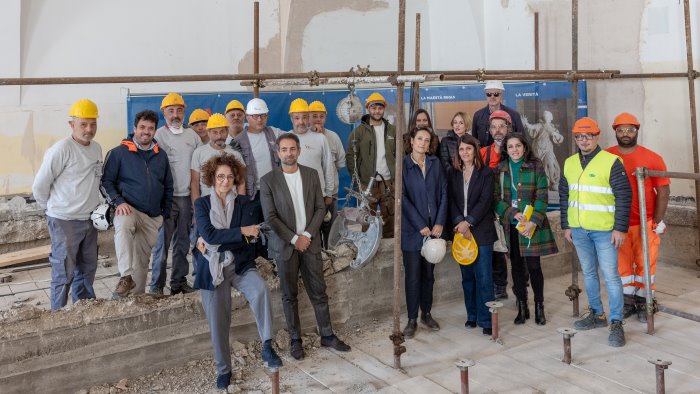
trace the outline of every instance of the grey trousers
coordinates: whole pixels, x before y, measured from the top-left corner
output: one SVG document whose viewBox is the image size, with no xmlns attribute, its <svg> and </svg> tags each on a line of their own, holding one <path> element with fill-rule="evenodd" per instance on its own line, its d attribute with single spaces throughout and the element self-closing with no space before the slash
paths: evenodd
<svg viewBox="0 0 700 394">
<path fill-rule="evenodd" d="M 170 285 L 171 289 L 177 289 L 188 283 L 186 277 L 189 272 L 189 263 L 187 259 L 190 243 L 190 230 L 192 226 L 192 202 L 190 196 L 174 196 L 169 219 L 164 221 L 158 235 L 157 242 L 152 252 L 152 276 L 150 286 L 161 288 L 165 286 L 167 274 L 167 261 L 169 249 L 172 241 L 173 249 Z"/>
<path fill-rule="evenodd" d="M 321 336 L 333 335 L 326 291 L 326 285 L 323 270 L 323 263 L 319 254 L 308 251 L 302 253 L 294 249 L 291 258 L 287 261 L 277 262 L 284 313 L 288 328 L 288 332 L 291 339 L 299 339 L 301 335 L 301 328 L 298 310 L 298 281 L 300 273 L 315 314 L 317 323 Z"/>
<path fill-rule="evenodd" d="M 90 220 L 61 220 L 47 215 L 48 229 L 51 240 L 51 251 L 49 257 L 51 265 L 51 281 L 50 300 L 52 310 L 58 310 L 67 304 L 69 289 L 72 289 L 72 299 L 74 303 L 79 299 L 96 298 L 93 287 L 97 266 L 97 231 Z"/>
<path fill-rule="evenodd" d="M 263 342 L 272 338 L 272 331 L 273 325 L 270 300 L 271 296 L 268 287 L 255 268 L 251 269 L 240 275 L 235 274 L 233 263 L 223 269 L 224 281 L 213 290 L 200 290 L 201 302 L 207 318 L 214 353 L 214 357 L 218 375 L 223 375 L 231 372 L 231 352 L 229 340 L 231 321 L 231 287 L 241 292 L 249 303 L 255 318 L 260 338 Z"/>
</svg>

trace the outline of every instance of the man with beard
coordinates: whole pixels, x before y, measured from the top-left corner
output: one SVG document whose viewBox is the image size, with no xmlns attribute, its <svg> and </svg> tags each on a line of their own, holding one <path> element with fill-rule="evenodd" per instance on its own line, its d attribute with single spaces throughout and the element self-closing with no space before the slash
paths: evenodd
<svg viewBox="0 0 700 394">
<path fill-rule="evenodd" d="M 321 346 L 345 352 L 350 351 L 350 347 L 342 341 L 333 333 L 330 315 L 321 255 L 320 227 L 326 212 L 326 206 L 323 200 L 318 174 L 311 168 L 298 164 L 298 158 L 302 149 L 297 135 L 293 133 L 284 133 L 277 138 L 276 143 L 278 155 L 283 165 L 268 172 L 260 181 L 260 194 L 265 220 L 281 240 L 279 258 L 276 262 L 279 274 L 283 308 L 290 338 L 290 354 L 299 361 L 305 357 L 301 338 L 301 326 L 298 311 L 298 287 L 300 274 L 314 310 L 321 339 Z"/>
<path fill-rule="evenodd" d="M 641 167 L 656 171 L 666 171 L 666 164 L 661 156 L 643 146 L 637 144 L 640 123 L 634 115 L 627 113 L 621 113 L 615 117 L 612 127 L 616 134 L 618 145 L 608 148 L 607 151 L 621 157 L 630 181 L 633 196 L 630 213 L 630 227 L 624 242 L 618 251 L 618 267 L 623 286 L 624 301 L 623 318 L 627 318 L 636 312 L 639 321 L 643 323 L 647 322 L 647 312 L 645 306 L 646 289 L 644 282 L 644 264 L 642 255 L 641 220 L 640 215 L 637 182 L 635 175 L 636 168 Z M 652 296 L 655 288 L 654 283 L 658 250 L 660 242 L 659 236 L 665 232 L 666 226 L 663 220 L 668 204 L 670 192 L 670 179 L 659 177 L 647 177 L 644 184 L 646 203 L 646 216 L 644 223 L 648 229 L 648 240 Z"/>
<path fill-rule="evenodd" d="M 376 179 L 371 190 L 371 194 L 378 202 L 383 222 L 382 233 L 382 238 L 393 238 L 394 234 L 394 175 L 396 155 L 396 128 L 383 117 L 387 102 L 381 94 L 374 92 L 366 100 L 365 105 L 368 113 L 362 117 L 360 125 L 354 129 L 348 138 L 346 160 L 348 171 L 353 182 L 358 181 L 354 178 L 355 172 L 359 178 L 360 186 L 363 190 L 372 177 Z"/>
<path fill-rule="evenodd" d="M 153 250 L 152 261 L 152 277 L 150 285 L 150 292 L 154 294 L 163 294 L 167 274 L 166 270 L 168 253 L 172 239 L 173 246 L 172 267 L 170 282 L 170 294 L 189 293 L 196 291 L 187 282 L 186 276 L 189 272 L 189 264 L 186 257 L 190 246 L 190 230 L 192 222 L 192 201 L 190 197 L 191 176 L 190 167 L 193 151 L 203 143 L 192 129 L 184 127 L 183 123 L 186 105 L 182 96 L 176 93 L 169 93 L 162 101 L 161 107 L 166 125 L 156 130 L 155 138 L 160 148 L 165 151 L 170 161 L 174 187 L 172 208 L 169 218 L 165 219 L 159 234 L 157 243 Z"/>
<path fill-rule="evenodd" d="M 211 194 L 211 188 L 203 183 L 201 177 L 201 167 L 212 157 L 219 156 L 225 153 L 233 155 L 245 168 L 245 163 L 240 152 L 233 150 L 226 142 L 229 125 L 225 116 L 221 114 L 215 113 L 209 118 L 206 125 L 209 143 L 198 147 L 193 153 L 191 163 L 191 183 L 190 187 L 191 191 L 191 199 L 194 205 L 194 201 L 201 196 L 205 196 Z M 243 183 L 237 191 L 238 194 L 245 194 L 245 186 Z"/>
<path fill-rule="evenodd" d="M 150 252 L 158 236 L 159 229 L 164 219 L 168 217 L 173 202 L 173 178 L 167 155 L 153 139 L 159 117 L 154 111 L 146 110 L 135 115 L 133 136 L 123 140 L 120 145 L 114 148 L 107 154 L 101 183 L 103 192 L 110 203 L 116 206 L 114 220 L 114 241 L 120 278 L 114 293 L 114 298 L 127 297 L 132 290 L 136 293 L 144 293 Z"/>
<path fill-rule="evenodd" d="M 503 104 L 503 100 L 505 91 L 504 84 L 500 81 L 493 80 L 486 82 L 484 91 L 488 105 L 474 113 L 472 124 L 472 136 L 478 139 L 482 147 L 490 145 L 494 142 L 489 131 L 490 117 L 493 112 L 500 110 L 507 112 L 513 121 L 511 128 L 512 132 L 523 133 L 524 129 L 520 114 L 514 109 Z"/>
<path fill-rule="evenodd" d="M 226 138 L 226 144 L 231 146 L 235 150 L 240 152 L 240 146 L 237 141 L 234 140 L 235 137 L 243 132 L 245 124 L 245 110 L 241 102 L 237 100 L 232 100 L 227 105 L 224 114 L 228 123 L 228 135 Z"/>
</svg>

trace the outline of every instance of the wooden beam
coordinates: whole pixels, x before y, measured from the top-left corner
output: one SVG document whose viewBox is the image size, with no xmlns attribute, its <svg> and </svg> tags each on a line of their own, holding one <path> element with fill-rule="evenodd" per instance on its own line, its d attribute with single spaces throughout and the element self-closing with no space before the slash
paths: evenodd
<svg viewBox="0 0 700 394">
<path fill-rule="evenodd" d="M 48 258 L 51 250 L 51 245 L 45 245 L 47 246 L 42 246 L 8 253 L 0 255 L 0 268 L 34 261 Z"/>
</svg>

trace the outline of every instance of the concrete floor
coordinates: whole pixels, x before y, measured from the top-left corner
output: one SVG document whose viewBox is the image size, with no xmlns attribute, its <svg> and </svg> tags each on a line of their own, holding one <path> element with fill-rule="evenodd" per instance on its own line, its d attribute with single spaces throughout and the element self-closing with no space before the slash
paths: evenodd
<svg viewBox="0 0 700 394">
<path fill-rule="evenodd" d="M 374 322 L 349 324 L 344 328 L 345 339 L 353 348 L 352 352 L 343 354 L 322 348 L 311 350 L 301 363 L 283 353 L 285 365 L 280 371 L 282 392 L 297 393 L 428 393 L 432 394 L 460 392 L 460 376 L 454 362 L 460 359 L 473 359 L 477 364 L 469 370 L 469 385 L 472 393 L 580 393 L 655 392 L 655 367 L 646 360 L 657 357 L 673 363 L 665 373 L 667 393 L 700 393 L 700 323 L 661 312 L 656 315 L 656 333 L 652 336 L 646 334 L 646 326 L 632 317 L 624 325 L 628 345 L 618 349 L 607 347 L 608 329 L 599 329 L 578 333 L 572 340 L 573 363 L 569 366 L 561 362 L 563 355 L 562 336 L 556 332 L 558 327 L 571 327 L 573 323 L 571 304 L 563 294 L 569 280 L 568 275 L 546 280 L 545 291 L 547 326 L 537 326 L 531 319 L 524 325 L 514 326 L 512 321 L 516 314 L 514 296 L 506 301 L 500 313 L 502 343 L 497 343 L 482 335 L 480 329 L 465 330 L 465 313 L 463 303 L 459 301 L 434 306 L 433 314 L 443 328 L 436 333 L 419 327 L 416 337 L 405 342 L 407 352 L 402 357 L 402 370 L 394 370 L 392 347 L 388 338 L 391 332 L 391 317 L 387 316 Z M 657 273 L 659 304 L 700 316 L 698 271 L 661 264 Z M 9 308 L 14 302 L 26 302 L 48 308 L 49 268 L 13 273 L 13 282 L 0 284 L 0 310 Z M 109 298 L 117 280 L 113 267 L 99 269 L 95 288 L 99 298 Z M 264 370 L 258 369 L 248 378 L 258 380 L 264 392 L 270 389 Z M 582 312 L 587 305 L 584 292 L 581 303 Z"/>
</svg>

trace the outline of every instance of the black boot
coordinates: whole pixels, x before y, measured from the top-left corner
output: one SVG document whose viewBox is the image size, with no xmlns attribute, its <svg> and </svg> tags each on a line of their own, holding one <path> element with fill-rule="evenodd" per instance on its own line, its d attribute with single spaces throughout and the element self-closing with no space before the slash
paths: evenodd
<svg viewBox="0 0 700 394">
<path fill-rule="evenodd" d="M 543 302 L 535 302 L 535 320 L 536 324 L 540 325 L 544 325 L 546 324 L 546 320 L 544 310 Z"/>
<path fill-rule="evenodd" d="M 524 324 L 527 319 L 529 319 L 529 309 L 527 303 L 527 301 L 517 301 L 518 310 L 518 314 L 514 320 L 514 324 Z"/>
</svg>

